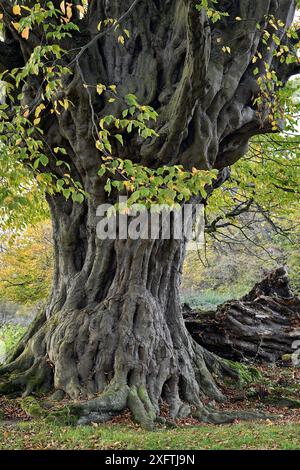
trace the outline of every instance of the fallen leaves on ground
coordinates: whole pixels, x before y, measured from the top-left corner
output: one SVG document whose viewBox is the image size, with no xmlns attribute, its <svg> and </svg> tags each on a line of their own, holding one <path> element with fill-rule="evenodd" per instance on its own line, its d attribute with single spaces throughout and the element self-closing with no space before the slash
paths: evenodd
<svg viewBox="0 0 300 470">
<path fill-rule="evenodd" d="M 0 411 L 3 416 L 2 417 L 3 421 L 26 421 L 30 419 L 27 415 L 21 408 L 17 400 L 11 399 L 7 399 L 6 397 L 0 396 Z"/>
</svg>

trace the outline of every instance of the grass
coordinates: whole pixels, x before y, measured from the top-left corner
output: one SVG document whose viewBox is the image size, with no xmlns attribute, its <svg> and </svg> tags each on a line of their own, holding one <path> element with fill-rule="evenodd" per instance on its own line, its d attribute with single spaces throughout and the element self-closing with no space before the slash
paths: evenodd
<svg viewBox="0 0 300 470">
<path fill-rule="evenodd" d="M 277 424 L 267 423 L 235 424 L 223 426 L 192 426 L 173 429 L 161 429 L 155 432 L 148 432 L 134 426 L 120 425 L 110 425 L 76 427 L 76 428 L 51 425 L 42 421 L 32 421 L 9 426 L 0 425 L 0 450 L 15 449 L 19 450 L 40 449 L 81 449 L 150 450 L 230 450 L 257 449 L 294 450 L 300 448 L 300 424 Z"/>
<path fill-rule="evenodd" d="M 32 409 L 38 399 L 31 397 L 10 399 L 0 396 L 0 450 L 24 450 L 61 449 L 74 450 L 78 449 L 111 450 L 285 450 L 300 450 L 300 410 L 268 403 L 269 398 L 288 398 L 299 401 L 300 395 L 300 370 L 292 367 L 276 367 L 272 365 L 257 366 L 256 369 L 234 364 L 242 372 L 243 382 L 238 385 L 231 383 L 226 384 L 226 393 L 229 398 L 228 409 L 238 411 L 244 409 L 258 410 L 274 416 L 275 420 L 217 426 L 205 425 L 191 419 L 182 420 L 177 428 L 158 427 L 154 432 L 143 430 L 132 422 L 128 412 L 108 423 L 102 425 L 80 426 L 75 427 L 59 424 L 58 420 L 50 420 L 36 408 Z M 37 401 L 45 410 L 53 412 L 59 410 L 63 404 L 54 404 L 45 397 Z"/>
<path fill-rule="evenodd" d="M 18 342 L 24 334 L 26 332 L 27 328 L 23 326 L 16 324 L 17 325 L 11 324 L 4 325 L 0 325 L 0 364 L 5 363 L 5 358 L 7 354 Z"/>
</svg>

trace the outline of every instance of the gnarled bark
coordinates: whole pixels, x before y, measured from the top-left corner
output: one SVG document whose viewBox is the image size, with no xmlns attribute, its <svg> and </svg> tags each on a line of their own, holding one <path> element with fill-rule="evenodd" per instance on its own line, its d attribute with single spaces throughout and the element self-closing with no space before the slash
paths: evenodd
<svg viewBox="0 0 300 470">
<path fill-rule="evenodd" d="M 222 171 L 246 153 L 249 138 L 257 133 L 271 132 L 267 106 L 258 113 L 253 99 L 259 95 L 259 87 L 253 73 L 252 57 L 260 52 L 266 65 L 278 69 L 278 77 L 287 80 L 289 74 L 285 66 L 284 75 L 280 76 L 280 63 L 274 55 L 275 44 L 271 35 L 267 45 L 263 39 L 264 31 L 271 29 L 268 19 L 272 14 L 285 24 L 276 33 L 283 41 L 294 14 L 296 2 L 288 0 L 240 0 L 235 2 L 219 1 L 217 7 L 229 14 L 216 24 L 209 22 L 205 10 L 197 12 L 194 0 L 141 0 L 134 3 L 122 25 L 130 30 L 131 36 L 124 46 L 120 45 L 112 30 L 105 34 L 99 33 L 97 26 L 101 19 L 123 17 L 128 8 L 128 0 L 92 0 L 89 4 L 87 17 L 77 21 L 81 31 L 62 45 L 71 52 L 63 56 L 61 63 L 72 68 L 62 90 L 58 90 L 56 98 L 69 100 L 73 105 L 57 114 L 49 112 L 52 104 L 41 114 L 41 124 L 48 148 L 65 147 L 71 177 L 80 183 L 89 197 L 82 205 L 66 201 L 61 196 L 48 197 L 53 221 L 56 265 L 52 296 L 46 311 L 42 312 L 9 362 L 0 372 L 2 379 L 1 392 L 20 390 L 26 394 L 36 391 L 58 390 L 73 398 L 89 399 L 81 408 L 86 421 L 96 419 L 95 414 L 119 412 L 128 405 L 138 421 L 150 426 L 159 413 L 160 399 L 168 401 L 173 418 L 194 411 L 201 419 L 214 422 L 234 419 L 233 415 L 219 415 L 203 405 L 203 396 L 224 400 L 212 375 L 235 374 L 224 362 L 195 343 L 186 332 L 179 304 L 178 288 L 184 252 L 184 242 L 151 240 L 101 241 L 96 236 L 96 208 L 100 203 L 116 202 L 116 194 L 107 195 L 104 189 L 106 179 L 97 177 L 102 156 L 95 149 L 95 127 L 102 117 L 109 114 L 120 115 L 121 107 L 120 100 L 112 103 L 96 93 L 96 84 L 116 85 L 121 96 L 134 92 L 141 103 L 151 105 L 159 112 L 159 119 L 155 127 L 160 137 L 145 141 L 135 133 L 126 136 L 124 148 L 117 143 L 113 146 L 113 156 L 127 158 L 152 168 L 167 164 L 182 164 L 185 168 L 218 169 Z M 0 1 L 6 27 L 19 44 L 25 63 L 32 49 L 44 39 L 38 27 L 25 42 L 11 25 L 10 2 Z M 24 93 L 27 106 L 39 97 L 44 86 L 43 77 L 35 76 Z M 49 163 L 44 170 L 62 177 L 65 166 L 57 167 L 50 152 Z M 231 54 L 224 54 L 222 48 L 230 44 Z M 239 15 L 244 21 L 235 21 Z"/>
<path fill-rule="evenodd" d="M 236 360 L 252 360 L 272 362 L 280 361 L 286 355 L 290 355 L 296 352 L 294 345 L 300 345 L 300 299 L 292 293 L 289 283 L 287 272 L 283 267 L 273 271 L 253 288 L 250 293 L 239 300 L 230 301 L 219 307 L 216 312 L 204 312 L 198 313 L 187 310 L 185 316 L 187 328 L 197 342 L 211 351 L 223 357 Z"/>
<path fill-rule="evenodd" d="M 46 312 L 39 317 L 8 363 L 0 372 L 4 380 L 0 386 L 0 392 L 21 392 L 26 395 L 36 392 L 48 392 L 53 389 L 61 391 L 72 399 L 88 400 L 82 407 L 82 422 L 94 421 L 123 410 L 128 406 L 137 420 L 149 428 L 158 415 L 161 401 L 166 400 L 169 405 L 171 417 L 176 418 L 194 412 L 203 420 L 218 422 L 225 418 L 206 409 L 202 402 L 203 396 L 220 401 L 225 400 L 214 379 L 212 374 L 237 376 L 226 364 L 194 342 L 186 331 L 181 313 L 178 288 L 185 247 L 182 240 L 98 240 L 93 226 L 86 223 L 91 206 L 75 205 L 70 215 L 64 202 L 59 198 L 50 201 L 54 223 L 56 266 L 52 298 Z M 226 420 L 235 418 L 226 416 Z"/>
</svg>

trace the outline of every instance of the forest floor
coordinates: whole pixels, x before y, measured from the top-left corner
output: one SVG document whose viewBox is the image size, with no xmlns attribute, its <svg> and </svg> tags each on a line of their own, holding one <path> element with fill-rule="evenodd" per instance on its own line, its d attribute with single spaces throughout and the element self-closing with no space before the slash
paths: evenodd
<svg viewBox="0 0 300 470">
<path fill-rule="evenodd" d="M 158 426 L 156 430 L 151 432 L 139 428 L 131 419 L 130 415 L 127 411 L 121 416 L 105 424 L 96 424 L 89 426 L 66 426 L 40 415 L 39 410 L 34 407 L 35 413 L 30 412 L 30 407 L 23 406 L 25 401 L 0 397 L 0 449 L 38 449 L 94 449 L 133 450 L 137 449 L 158 450 L 237 449 L 280 449 L 285 450 L 300 449 L 300 378 L 300 369 L 285 367 L 264 366 L 258 368 L 261 375 L 254 380 L 245 382 L 238 387 L 227 384 L 225 390 L 230 401 L 223 407 L 234 410 L 243 409 L 254 409 L 270 415 L 272 419 L 248 423 L 236 422 L 230 425 L 214 426 L 200 423 L 192 419 L 179 420 L 174 428 Z M 42 408 L 49 407 L 49 402 L 41 400 Z"/>
<path fill-rule="evenodd" d="M 248 424 L 235 424 L 215 427 L 211 426 L 180 426 L 175 429 L 167 429 L 161 428 L 154 432 L 149 432 L 138 429 L 133 425 L 99 425 L 98 427 L 88 426 L 74 428 L 55 425 L 46 424 L 41 421 L 33 421 L 12 426 L 0 426 L 0 450 L 7 450 L 55 450 L 146 450 L 259 450 L 294 450 L 300 448 L 300 423 L 282 424 L 275 423 L 261 424 L 254 423 Z"/>
</svg>

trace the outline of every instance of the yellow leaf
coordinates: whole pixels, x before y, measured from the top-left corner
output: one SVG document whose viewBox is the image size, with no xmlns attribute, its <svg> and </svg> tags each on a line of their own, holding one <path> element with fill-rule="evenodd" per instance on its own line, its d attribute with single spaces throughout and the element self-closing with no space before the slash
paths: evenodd
<svg viewBox="0 0 300 470">
<path fill-rule="evenodd" d="M 21 15 L 21 7 L 18 5 L 14 5 L 12 10 L 14 15 Z"/>
<path fill-rule="evenodd" d="M 63 13 L 65 14 L 66 12 L 65 1 L 62 1 L 60 4 L 60 8 Z"/>
<path fill-rule="evenodd" d="M 26 39 L 27 41 L 29 37 L 29 27 L 28 27 L 24 28 L 24 29 L 21 34 L 22 38 Z"/>
<path fill-rule="evenodd" d="M 72 9 L 70 5 L 71 4 L 67 4 L 67 7 L 66 12 L 68 20 L 70 20 L 72 16 Z"/>
<path fill-rule="evenodd" d="M 37 107 L 35 111 L 35 117 L 39 117 L 40 114 L 43 109 L 45 109 L 45 105 L 42 103 L 38 106 Z"/>
<path fill-rule="evenodd" d="M 81 5 L 77 5 L 76 7 L 80 14 L 80 15 L 84 16 L 85 11 L 83 6 Z"/>
<path fill-rule="evenodd" d="M 118 38 L 118 43 L 122 45 L 124 45 L 125 41 L 123 36 L 121 34 Z"/>
<path fill-rule="evenodd" d="M 103 150 L 103 145 L 98 139 L 95 143 L 96 148 L 101 151 Z"/>
<path fill-rule="evenodd" d="M 1 12 L 0 14 L 0 20 L 4 19 L 3 18 L 3 14 Z"/>
<path fill-rule="evenodd" d="M 36 126 L 40 123 L 41 119 L 40 118 L 36 118 L 35 120 L 34 118 L 33 124 Z"/>
<path fill-rule="evenodd" d="M 18 31 L 19 29 L 19 25 L 20 27 L 19 23 L 15 22 L 12 22 L 13 27 Z"/>
<path fill-rule="evenodd" d="M 96 88 L 97 89 L 97 93 L 100 95 L 106 90 L 106 86 L 102 84 L 98 84 Z"/>
<path fill-rule="evenodd" d="M 228 53 L 231 53 L 231 49 L 228 45 L 226 48 L 226 49 Z"/>
</svg>

